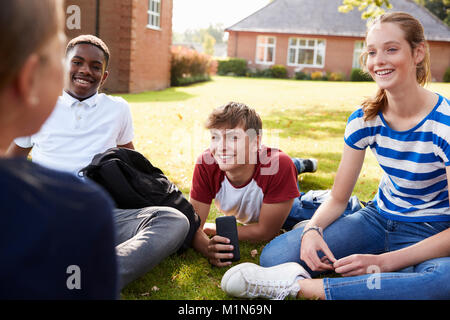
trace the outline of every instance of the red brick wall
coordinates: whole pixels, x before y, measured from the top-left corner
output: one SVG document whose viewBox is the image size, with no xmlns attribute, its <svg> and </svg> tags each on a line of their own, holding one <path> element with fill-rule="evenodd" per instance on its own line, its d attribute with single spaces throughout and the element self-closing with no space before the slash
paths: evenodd
<svg viewBox="0 0 450 320">
<path fill-rule="evenodd" d="M 429 42 L 430 52 L 431 67 L 431 71 L 432 77 L 434 81 L 442 81 L 446 68 L 450 67 L 450 42 Z"/>
<path fill-rule="evenodd" d="M 140 92 L 150 90 L 160 90 L 170 86 L 170 50 L 172 34 L 172 8 L 173 4 L 172 0 L 161 0 L 160 30 L 151 29 L 147 27 L 148 19 L 147 11 L 148 9 L 148 1 L 137 0 L 133 0 L 132 18 L 131 47 L 130 91 L 131 92 Z"/>
<path fill-rule="evenodd" d="M 247 59 L 249 68 L 256 68 L 260 69 L 269 67 L 269 65 L 255 64 L 256 54 L 256 39 L 258 35 L 275 36 L 276 38 L 275 64 L 285 65 L 290 76 L 294 75 L 296 67 L 287 66 L 288 48 L 288 42 L 290 37 L 297 37 L 313 39 L 326 39 L 325 63 L 323 68 L 304 68 L 303 71 L 311 72 L 317 70 L 329 72 L 343 72 L 348 79 L 351 73 L 353 58 L 353 53 L 355 41 L 360 41 L 364 38 L 345 37 L 284 34 L 255 33 L 251 32 L 233 32 L 229 32 L 228 47 L 228 57 L 237 57 Z M 450 64 L 450 43 L 446 42 L 430 42 L 431 64 L 432 78 L 438 81 L 442 81 L 445 70 Z"/>
<path fill-rule="evenodd" d="M 98 25 L 99 37 L 108 45 L 111 55 L 109 66 L 109 77 L 101 90 L 108 92 L 138 92 L 163 89 L 170 86 L 170 48 L 172 33 L 172 0 L 161 0 L 161 30 L 151 30 L 146 27 L 148 19 L 148 0 L 100 0 L 99 20 Z M 79 6 L 81 10 L 81 28 L 73 30 L 66 29 L 68 40 L 81 34 L 96 34 L 96 0 L 65 0 L 66 4 L 65 8 L 73 4 Z"/>
</svg>

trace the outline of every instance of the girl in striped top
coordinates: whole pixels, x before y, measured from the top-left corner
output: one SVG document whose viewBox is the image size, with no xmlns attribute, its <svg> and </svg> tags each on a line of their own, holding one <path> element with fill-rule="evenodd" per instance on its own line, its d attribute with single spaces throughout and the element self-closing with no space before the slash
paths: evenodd
<svg viewBox="0 0 450 320">
<path fill-rule="evenodd" d="M 368 99 L 349 118 L 345 133 L 345 145 L 341 161 L 329 199 L 322 204 L 304 228 L 291 231 L 276 238 L 266 246 L 260 257 L 260 263 L 264 268 L 257 266 L 243 266 L 238 271 L 253 289 L 266 297 L 268 279 L 273 287 L 282 284 L 277 280 L 283 280 L 283 289 L 273 290 L 282 295 L 279 291 L 305 297 L 318 297 L 324 299 L 450 299 L 450 219 L 449 196 L 450 172 L 450 112 L 449 99 L 423 88 L 430 75 L 430 60 L 422 26 L 418 20 L 406 13 L 394 12 L 382 15 L 369 27 L 366 38 L 366 50 L 362 57 L 362 62 L 379 87 L 376 96 Z M 340 217 L 352 192 L 362 167 L 367 146 L 372 150 L 384 172 L 376 196 L 368 206 L 351 215 Z M 231 270 L 221 285 L 225 291 L 244 297 L 249 295 L 236 291 L 237 271 Z M 324 271 L 333 271 L 344 276 L 336 278 L 308 279 L 308 273 L 313 277 Z M 300 263 L 302 270 L 291 263 Z"/>
</svg>

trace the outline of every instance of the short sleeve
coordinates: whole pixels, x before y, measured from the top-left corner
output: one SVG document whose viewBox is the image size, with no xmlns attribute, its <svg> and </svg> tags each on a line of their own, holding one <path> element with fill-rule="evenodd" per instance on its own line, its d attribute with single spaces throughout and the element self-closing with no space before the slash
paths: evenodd
<svg viewBox="0 0 450 320">
<path fill-rule="evenodd" d="M 435 114 L 436 115 L 434 128 L 433 129 L 433 143 L 435 146 L 435 151 L 443 160 L 446 166 L 450 166 L 450 103 L 448 99 L 443 98 L 443 100 L 438 110 Z"/>
<path fill-rule="evenodd" d="M 204 152 L 202 155 L 200 155 L 195 165 L 194 170 L 191 189 L 190 193 L 190 197 L 195 200 L 202 202 L 202 203 L 211 204 L 211 201 L 215 198 L 214 181 L 215 171 L 212 164 L 208 164 L 206 157 Z"/>
<path fill-rule="evenodd" d="M 267 176 L 267 184 L 264 191 L 263 203 L 271 204 L 283 202 L 291 199 L 296 198 L 300 195 L 297 184 L 297 171 L 290 157 L 284 153 L 280 151 L 271 156 L 271 167 L 276 169 L 277 166 L 277 170 L 273 170 L 274 174 Z M 278 162 L 278 166 L 273 164 L 277 162 Z"/>
<path fill-rule="evenodd" d="M 363 118 L 364 114 L 361 108 L 352 113 L 347 122 L 344 136 L 344 140 L 347 145 L 352 148 L 359 150 L 364 150 L 369 144 L 368 138 L 369 134 L 368 130 L 365 125 Z"/>
<path fill-rule="evenodd" d="M 117 138 L 117 145 L 124 145 L 132 141 L 134 137 L 133 121 L 129 104 L 124 100 L 122 101 L 123 105 L 123 110 L 121 119 L 122 123 L 121 128 L 119 134 Z"/>
</svg>

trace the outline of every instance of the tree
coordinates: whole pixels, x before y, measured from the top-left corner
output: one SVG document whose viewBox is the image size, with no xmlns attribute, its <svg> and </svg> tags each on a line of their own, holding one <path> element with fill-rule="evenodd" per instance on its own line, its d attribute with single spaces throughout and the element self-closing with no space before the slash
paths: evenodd
<svg viewBox="0 0 450 320">
<path fill-rule="evenodd" d="M 173 32 L 173 42 L 197 43 L 205 43 L 205 38 L 212 37 L 215 39 L 215 43 L 220 44 L 224 42 L 224 37 L 225 33 L 224 31 L 224 27 L 222 23 L 218 23 L 213 25 L 211 23 L 208 28 L 191 29 L 187 29 L 184 33 L 179 33 Z"/>
<path fill-rule="evenodd" d="M 202 46 L 203 46 L 204 53 L 205 53 L 212 56 L 214 55 L 214 46 L 216 42 L 215 38 L 208 33 L 206 33 L 203 38 Z"/>
<path fill-rule="evenodd" d="M 359 11 L 363 11 L 361 15 L 362 19 L 366 19 L 378 16 L 385 12 L 384 8 L 389 9 L 393 8 L 393 7 L 389 0 L 342 0 L 342 5 L 338 7 L 339 12 L 348 12 L 352 10 L 356 7 L 358 7 Z M 423 6 L 434 14 L 445 23 L 450 26 L 450 0 L 413 0 L 418 4 Z"/>
<path fill-rule="evenodd" d="M 449 26 L 450 26 L 450 0 L 415 0 L 415 2 L 423 6 L 433 13 L 435 15 L 441 20 Z"/>
<path fill-rule="evenodd" d="M 362 19 L 366 19 L 378 16 L 385 12 L 384 5 L 387 9 L 391 9 L 392 7 L 389 0 L 343 0 L 341 6 L 339 6 L 338 11 L 346 13 L 352 10 L 357 6 L 359 11 L 363 11 L 361 17 Z"/>
</svg>

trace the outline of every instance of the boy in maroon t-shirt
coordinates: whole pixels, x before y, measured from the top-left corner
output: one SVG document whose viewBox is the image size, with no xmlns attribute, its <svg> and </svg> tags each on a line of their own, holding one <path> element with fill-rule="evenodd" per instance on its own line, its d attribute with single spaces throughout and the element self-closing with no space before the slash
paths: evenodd
<svg viewBox="0 0 450 320">
<path fill-rule="evenodd" d="M 269 241 L 277 235 L 290 213 L 294 199 L 299 197 L 297 182 L 298 166 L 304 171 L 316 171 L 317 163 L 313 160 L 294 159 L 295 165 L 289 156 L 277 149 L 261 145 L 262 122 L 258 114 L 254 110 L 243 104 L 232 102 L 214 110 L 209 116 L 206 126 L 211 132 L 211 146 L 199 157 L 195 166 L 190 197 L 190 201 L 201 218 L 202 224 L 193 240 L 193 247 L 208 258 L 211 263 L 217 266 L 226 266 L 232 263 L 219 260 L 232 258 L 231 247 L 227 238 L 216 235 L 214 223 L 205 225 L 213 198 L 218 209 L 226 215 L 234 215 L 238 221 L 245 225 L 238 226 L 238 240 L 263 241 Z"/>
</svg>

